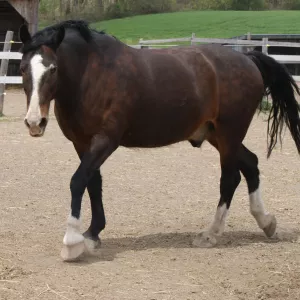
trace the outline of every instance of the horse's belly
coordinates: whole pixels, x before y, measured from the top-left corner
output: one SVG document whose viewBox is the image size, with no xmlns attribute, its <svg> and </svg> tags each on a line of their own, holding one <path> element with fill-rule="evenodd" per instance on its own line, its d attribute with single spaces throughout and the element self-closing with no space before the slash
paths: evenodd
<svg viewBox="0 0 300 300">
<path fill-rule="evenodd" d="M 184 139 L 173 138 L 175 137 L 164 138 L 160 138 L 148 136 L 141 137 L 129 132 L 129 133 L 125 135 L 121 141 L 120 145 L 125 147 L 129 147 L 136 148 L 134 147 L 141 148 L 150 148 L 161 147 L 176 143 L 181 141 Z"/>
<path fill-rule="evenodd" d="M 191 115 L 191 117 L 180 118 L 176 118 L 174 115 L 173 118 L 167 117 L 160 119 L 152 119 L 147 122 L 146 118 L 142 121 L 134 126 L 132 126 L 126 131 L 121 140 L 121 145 L 127 147 L 160 147 L 165 146 L 182 141 L 188 139 L 192 132 L 195 127 L 195 124 L 199 122 L 199 118 Z"/>
</svg>

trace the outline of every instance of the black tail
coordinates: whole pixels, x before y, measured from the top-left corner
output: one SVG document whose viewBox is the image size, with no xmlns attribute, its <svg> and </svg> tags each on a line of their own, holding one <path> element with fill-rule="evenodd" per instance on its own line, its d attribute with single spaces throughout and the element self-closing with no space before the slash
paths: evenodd
<svg viewBox="0 0 300 300">
<path fill-rule="evenodd" d="M 298 87 L 292 76 L 290 75 L 285 66 L 279 63 L 274 59 L 258 51 L 252 51 L 245 54 L 252 59 L 252 61 L 256 64 L 262 75 L 265 87 L 265 91 L 267 96 L 271 93 L 272 101 L 272 106 L 268 120 L 268 133 L 270 140 L 268 138 L 268 157 L 270 157 L 271 153 L 277 142 L 279 133 L 280 142 L 282 143 L 282 132 L 284 123 L 287 125 L 295 142 L 297 149 L 300 155 L 300 120 L 299 116 L 300 112 L 300 106 L 295 98 L 294 89 L 300 96 L 300 92 Z"/>
</svg>

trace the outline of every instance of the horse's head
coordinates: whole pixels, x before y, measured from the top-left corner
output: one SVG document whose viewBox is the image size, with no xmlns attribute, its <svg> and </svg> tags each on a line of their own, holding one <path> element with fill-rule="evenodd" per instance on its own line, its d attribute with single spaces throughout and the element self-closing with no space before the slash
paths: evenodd
<svg viewBox="0 0 300 300">
<path fill-rule="evenodd" d="M 20 69 L 23 79 L 23 86 L 27 99 L 27 113 L 24 121 L 29 130 L 31 136 L 39 137 L 43 135 L 48 121 L 50 102 L 55 98 L 57 87 L 57 60 L 56 51 L 63 39 L 65 34 L 64 28 L 51 32 L 51 34 L 38 34 L 32 37 L 29 32 L 27 26 L 23 25 L 20 29 L 19 33 L 20 39 L 23 44 L 23 56 L 20 65 Z"/>
</svg>

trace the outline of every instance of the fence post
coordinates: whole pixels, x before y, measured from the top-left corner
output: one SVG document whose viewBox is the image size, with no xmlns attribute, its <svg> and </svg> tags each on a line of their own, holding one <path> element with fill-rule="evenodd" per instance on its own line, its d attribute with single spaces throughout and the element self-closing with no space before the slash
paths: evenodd
<svg viewBox="0 0 300 300">
<path fill-rule="evenodd" d="M 263 38 L 262 41 L 263 42 L 262 49 L 262 53 L 266 54 L 267 56 L 268 54 L 268 38 Z"/>
<path fill-rule="evenodd" d="M 4 47 L 3 48 L 3 52 L 10 52 L 11 48 L 11 42 L 13 39 L 13 32 L 11 31 L 7 31 L 5 39 Z M 1 84 L 0 82 L 0 116 L 4 115 L 3 114 L 4 97 L 5 93 L 5 83 Z M 9 60 L 7 59 L 3 59 L 1 60 L 0 73 L 0 77 L 2 76 L 6 76 L 8 68 L 8 64 Z"/>
<path fill-rule="evenodd" d="M 251 34 L 249 31 L 247 34 L 247 40 L 249 40 L 250 42 L 251 38 Z M 246 46 L 245 49 L 246 47 L 246 52 L 251 51 L 252 50 L 251 46 Z"/>
<path fill-rule="evenodd" d="M 143 38 L 140 38 L 139 42 L 140 48 L 141 49 L 145 48 L 149 48 L 149 45 L 146 45 L 142 44 Z"/>
<path fill-rule="evenodd" d="M 191 42 L 191 46 L 195 45 L 194 41 L 193 41 L 195 38 L 196 37 L 195 33 L 192 33 Z"/>
<path fill-rule="evenodd" d="M 238 38 L 236 38 L 234 43 L 233 44 L 233 48 L 235 51 L 242 52 L 242 45 L 239 45 L 238 42 Z"/>
</svg>

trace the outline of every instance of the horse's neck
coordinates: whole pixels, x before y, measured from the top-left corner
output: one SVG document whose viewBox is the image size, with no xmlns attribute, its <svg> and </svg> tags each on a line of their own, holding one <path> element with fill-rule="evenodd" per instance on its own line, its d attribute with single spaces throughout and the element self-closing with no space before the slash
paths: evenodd
<svg viewBox="0 0 300 300">
<path fill-rule="evenodd" d="M 91 93 L 86 93 L 86 89 L 92 89 L 96 91 L 95 99 L 99 100 L 99 96 L 106 94 L 107 83 L 105 69 L 111 76 L 111 72 L 117 72 L 120 65 L 114 69 L 103 67 L 106 64 L 110 64 L 110 61 L 114 61 L 115 57 L 121 56 L 124 57 L 134 49 L 118 41 L 111 37 L 107 36 L 95 40 L 96 44 L 90 45 L 88 49 L 84 44 L 77 48 L 77 51 L 70 51 L 71 45 L 62 49 L 58 54 L 58 67 L 59 71 L 58 76 L 57 98 L 59 109 L 63 114 L 74 113 L 71 111 L 67 111 L 71 108 L 78 107 L 82 101 L 86 101 L 85 95 L 91 95 Z M 130 68 L 130 60 L 120 59 L 124 69 Z M 100 85 L 103 81 L 103 86 Z"/>
</svg>

